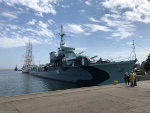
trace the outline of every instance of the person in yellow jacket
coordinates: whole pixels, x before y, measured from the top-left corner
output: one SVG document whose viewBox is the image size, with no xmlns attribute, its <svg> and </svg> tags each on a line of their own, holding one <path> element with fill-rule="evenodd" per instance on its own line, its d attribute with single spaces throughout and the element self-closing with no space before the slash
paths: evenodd
<svg viewBox="0 0 150 113">
<path fill-rule="evenodd" d="M 134 86 L 134 82 L 135 78 L 133 71 L 132 71 L 130 76 L 131 86 L 133 87 Z"/>
</svg>

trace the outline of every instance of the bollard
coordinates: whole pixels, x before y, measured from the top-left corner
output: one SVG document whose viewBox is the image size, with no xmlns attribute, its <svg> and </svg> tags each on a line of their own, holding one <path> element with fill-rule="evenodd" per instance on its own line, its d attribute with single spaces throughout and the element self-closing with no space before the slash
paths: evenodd
<svg viewBox="0 0 150 113">
<path fill-rule="evenodd" d="M 118 81 L 114 81 L 114 85 L 117 85 Z"/>
</svg>

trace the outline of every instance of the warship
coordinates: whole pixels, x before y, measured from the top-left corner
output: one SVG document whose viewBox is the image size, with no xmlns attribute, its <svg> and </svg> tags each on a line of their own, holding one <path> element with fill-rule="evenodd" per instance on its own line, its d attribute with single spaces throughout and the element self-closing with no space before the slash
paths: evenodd
<svg viewBox="0 0 150 113">
<path fill-rule="evenodd" d="M 86 85 L 90 86 L 97 85 L 111 84 L 115 82 L 113 81 L 118 81 L 118 83 L 120 83 L 124 82 L 124 73 L 126 72 L 130 73 L 136 61 L 136 58 L 132 60 L 122 61 L 117 62 L 113 61 L 113 62 L 104 61 L 100 60 L 96 61 L 94 59 L 96 56 L 89 58 L 91 57 L 84 56 L 80 53 L 77 54 L 73 51 L 75 51 L 75 48 L 65 46 L 65 42 L 64 38 L 66 35 L 63 31 L 63 27 L 61 24 L 61 33 L 58 35 L 61 37 L 60 46 L 58 49 L 58 51 L 57 55 L 55 51 L 50 52 L 50 63 L 49 63 L 44 66 L 35 66 L 29 70 L 29 74 L 41 77 L 57 80 L 68 82 L 70 82 L 82 85 Z"/>
</svg>

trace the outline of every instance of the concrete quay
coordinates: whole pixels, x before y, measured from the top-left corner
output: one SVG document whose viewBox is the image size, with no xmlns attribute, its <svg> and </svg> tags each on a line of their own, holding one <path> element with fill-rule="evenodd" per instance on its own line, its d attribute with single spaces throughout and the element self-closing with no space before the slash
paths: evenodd
<svg viewBox="0 0 150 113">
<path fill-rule="evenodd" d="M 132 87 L 128 86 L 123 83 L 115 85 L 107 85 L 101 86 L 87 87 L 71 89 L 63 90 L 48 92 L 33 94 L 21 95 L 9 97 L 0 97 L 0 113 L 150 113 L 150 80 L 146 80 L 148 81 L 140 81 L 138 82 L 138 86 Z"/>
<path fill-rule="evenodd" d="M 138 75 L 136 76 L 137 80 L 150 80 L 150 75 Z"/>
</svg>

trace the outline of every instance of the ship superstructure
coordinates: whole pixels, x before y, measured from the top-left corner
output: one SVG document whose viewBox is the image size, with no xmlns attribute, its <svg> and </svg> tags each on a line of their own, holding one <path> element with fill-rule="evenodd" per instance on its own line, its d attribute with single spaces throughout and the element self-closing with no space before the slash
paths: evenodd
<svg viewBox="0 0 150 113">
<path fill-rule="evenodd" d="M 33 67 L 32 63 L 33 59 L 32 52 L 32 42 L 31 44 L 29 39 L 29 42 L 26 46 L 26 52 L 25 57 L 24 64 L 22 68 L 22 72 L 25 73 L 29 73 L 29 68 L 30 70 L 32 66 Z"/>
<path fill-rule="evenodd" d="M 114 82 L 112 81 L 124 82 L 124 73 L 126 72 L 130 73 L 134 64 L 135 64 L 136 60 L 125 61 L 117 62 L 95 61 L 94 59 L 96 56 L 90 58 L 81 54 L 82 52 L 77 54 L 73 51 L 75 51 L 75 48 L 65 46 L 65 43 L 64 38 L 65 34 L 63 31 L 63 26 L 61 26 L 61 30 L 60 37 L 61 37 L 60 46 L 58 49 L 58 53 L 54 52 L 55 51 L 50 52 L 50 63 L 49 63 L 43 67 L 37 67 L 39 66 L 32 68 L 29 72 L 30 74 L 42 77 L 69 82 L 77 83 L 78 84 L 89 85 L 106 84 L 110 84 Z"/>
</svg>

